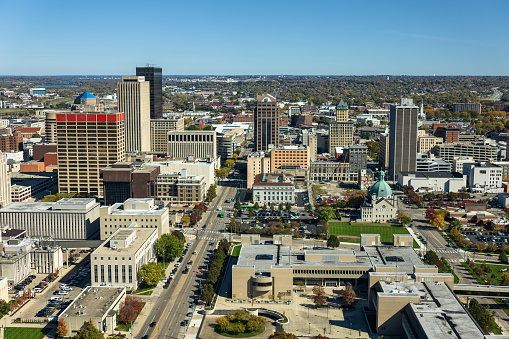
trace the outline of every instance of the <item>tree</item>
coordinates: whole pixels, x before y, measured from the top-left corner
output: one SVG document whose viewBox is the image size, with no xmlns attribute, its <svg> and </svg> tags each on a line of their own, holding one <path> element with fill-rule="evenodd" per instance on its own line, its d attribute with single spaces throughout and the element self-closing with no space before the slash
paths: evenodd
<svg viewBox="0 0 509 339">
<path fill-rule="evenodd" d="M 309 205 L 306 205 L 305 209 L 307 210 L 305 211 L 312 211 L 313 208 L 311 204 L 307 204 Z"/>
<path fill-rule="evenodd" d="M 284 206 L 281 202 L 278 207 L 279 212 L 280 211 L 283 211 L 284 210 Z"/>
<path fill-rule="evenodd" d="M 74 339 L 104 339 L 104 334 L 94 326 L 93 321 L 90 319 L 86 326 L 86 327 L 80 329 L 75 336 Z"/>
<path fill-rule="evenodd" d="M 477 242 L 475 245 L 475 246 L 478 251 L 482 251 L 486 250 L 487 246 L 486 244 L 481 242 Z"/>
<path fill-rule="evenodd" d="M 185 242 L 185 238 L 183 234 L 182 233 L 182 232 L 176 230 L 172 232 L 171 235 L 176 237 L 182 241 L 183 244 Z"/>
<path fill-rule="evenodd" d="M 275 210 L 275 208 L 273 204 L 270 205 L 270 210 L 273 211 Z"/>
<path fill-rule="evenodd" d="M 270 339 L 297 339 L 299 338 L 295 335 L 291 333 L 288 333 L 284 331 L 278 332 L 276 331 L 267 338 Z"/>
<path fill-rule="evenodd" d="M 430 207 L 426 209 L 425 218 L 429 221 L 434 217 L 435 213 L 435 209 L 434 209 Z"/>
<path fill-rule="evenodd" d="M 288 201 L 286 204 L 286 210 L 289 211 L 290 211 L 292 206 L 291 205 Z"/>
<path fill-rule="evenodd" d="M 253 207 L 254 210 L 259 210 L 260 208 L 259 204 L 257 203 L 259 202 L 255 202 L 254 206 Z"/>
<path fill-rule="evenodd" d="M 58 324 L 56 332 L 56 336 L 59 338 L 62 338 L 66 336 L 67 334 L 67 326 L 65 321 L 64 318 L 59 318 Z"/>
<path fill-rule="evenodd" d="M 443 228 L 444 224 L 444 217 L 441 215 L 439 215 L 435 214 L 433 218 L 429 220 L 430 225 L 431 225 L 438 228 Z"/>
<path fill-rule="evenodd" d="M 509 273 L 505 272 L 504 272 L 501 277 L 501 285 L 504 286 L 509 286 Z"/>
<path fill-rule="evenodd" d="M 333 207 L 329 206 L 323 206 L 319 208 L 319 218 L 327 222 L 332 219 L 335 215 L 335 210 Z"/>
<path fill-rule="evenodd" d="M 157 285 L 158 281 L 165 275 L 165 270 L 158 263 L 154 262 L 150 262 L 146 264 L 143 264 L 141 268 L 138 272 L 138 276 L 143 279 L 148 286 L 153 286 Z"/>
<path fill-rule="evenodd" d="M 401 226 L 409 225 L 411 223 L 412 219 L 405 214 L 401 212 L 397 215 L 397 220 L 403 225 Z"/>
<path fill-rule="evenodd" d="M 164 257 L 165 260 L 170 261 L 180 256 L 183 252 L 184 244 L 180 236 L 171 234 L 164 234 L 157 240 L 156 247 L 160 256 Z"/>
<path fill-rule="evenodd" d="M 234 208 L 234 209 L 239 210 L 241 209 L 241 203 L 237 201 L 236 203 L 235 201 Z"/>
<path fill-rule="evenodd" d="M 493 332 L 495 323 L 494 320 L 494 311 L 489 310 L 489 305 L 485 306 L 481 305 L 476 299 L 472 298 L 469 303 L 468 308 L 469 313 L 471 314 L 485 333 Z"/>
<path fill-rule="evenodd" d="M 314 296 L 313 300 L 315 304 L 317 307 L 321 307 L 325 305 L 326 303 L 326 296 L 324 290 L 324 289 L 321 284 L 317 284 L 317 285 L 313 287 L 313 292 Z"/>
<path fill-rule="evenodd" d="M 254 215 L 253 208 L 249 208 L 248 212 L 248 216 L 249 218 L 253 218 Z"/>
<path fill-rule="evenodd" d="M 231 325 L 230 322 L 227 317 L 221 317 L 216 320 L 216 326 L 217 332 L 228 332 L 230 328 Z"/>
<path fill-rule="evenodd" d="M 235 165 L 235 161 L 232 159 L 227 159 L 225 163 L 226 167 L 228 167 L 230 169 L 234 167 Z"/>
<path fill-rule="evenodd" d="M 340 242 L 338 237 L 334 235 L 330 235 L 328 240 L 327 242 L 327 246 L 335 248 L 339 246 Z"/>
<path fill-rule="evenodd" d="M 344 290 L 342 291 L 343 303 L 346 307 L 350 307 L 355 301 L 356 295 L 353 289 L 351 284 L 348 282 L 346 285 Z"/>
</svg>

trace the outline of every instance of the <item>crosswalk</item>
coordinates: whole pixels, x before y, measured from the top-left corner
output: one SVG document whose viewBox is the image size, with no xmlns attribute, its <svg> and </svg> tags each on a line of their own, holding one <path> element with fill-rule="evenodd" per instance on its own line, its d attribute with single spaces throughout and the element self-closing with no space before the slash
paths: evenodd
<svg viewBox="0 0 509 339">
<path fill-rule="evenodd" d="M 437 253 L 442 253 L 457 254 L 458 252 L 457 250 L 445 249 L 437 249 L 433 251 Z"/>
</svg>

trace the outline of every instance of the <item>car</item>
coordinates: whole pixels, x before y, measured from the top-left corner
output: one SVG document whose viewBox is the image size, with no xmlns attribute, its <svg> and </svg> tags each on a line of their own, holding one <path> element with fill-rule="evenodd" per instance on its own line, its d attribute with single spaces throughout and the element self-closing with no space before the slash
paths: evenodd
<svg viewBox="0 0 509 339">
<path fill-rule="evenodd" d="M 188 312 L 186 316 L 191 317 L 193 316 L 193 312 L 189 312 L 189 314 Z"/>
<path fill-rule="evenodd" d="M 60 295 L 68 295 L 69 293 L 69 291 L 61 291 L 63 290 L 59 291 L 58 295 L 59 294 Z"/>
<path fill-rule="evenodd" d="M 174 276 L 174 274 L 172 272 L 170 275 L 170 278 L 173 278 Z"/>
<path fill-rule="evenodd" d="M 154 321 L 152 322 L 151 322 L 149 326 L 151 327 L 155 327 L 156 326 L 156 322 Z"/>
<path fill-rule="evenodd" d="M 70 291 L 74 290 L 70 287 L 66 286 L 67 287 L 61 288 L 61 290 L 66 291 Z"/>
<path fill-rule="evenodd" d="M 180 267 L 180 263 L 178 261 L 175 265 L 175 267 Z"/>
<path fill-rule="evenodd" d="M 197 251 L 193 251 L 193 255 L 196 255 L 197 253 Z"/>
</svg>

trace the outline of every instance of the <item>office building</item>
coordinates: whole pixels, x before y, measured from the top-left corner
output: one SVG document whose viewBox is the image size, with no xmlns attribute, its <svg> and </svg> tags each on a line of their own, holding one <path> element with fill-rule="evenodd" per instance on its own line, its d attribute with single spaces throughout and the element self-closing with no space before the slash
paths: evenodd
<svg viewBox="0 0 509 339">
<path fill-rule="evenodd" d="M 102 181 L 100 177 L 100 170 L 125 159 L 125 145 L 124 114 L 113 111 L 91 111 L 85 112 L 76 111 L 69 113 L 57 113 L 58 149 L 58 170 L 59 192 L 76 192 L 98 196 L 102 196 Z"/>
<path fill-rule="evenodd" d="M 436 130 L 434 134 L 436 137 L 442 138 L 444 144 L 445 143 L 451 143 L 458 142 L 459 140 L 460 128 L 458 127 L 445 126 L 441 126 L 436 129 Z"/>
<path fill-rule="evenodd" d="M 328 249 L 314 250 L 291 250 L 291 238 L 274 235 L 272 241 L 263 242 L 259 235 L 243 235 L 240 253 L 236 264 L 232 266 L 232 295 L 239 299 L 255 298 L 270 300 L 269 296 L 290 297 L 294 290 L 294 286 L 316 286 L 319 282 L 323 286 L 338 287 L 349 282 L 354 286 L 362 285 L 370 287 L 382 280 L 389 281 L 395 281 L 398 275 L 401 280 L 410 281 L 445 282 L 453 287 L 453 275 L 445 273 L 441 275 L 436 267 L 425 265 L 417 253 L 413 250 L 411 236 L 407 235 L 401 239 L 394 237 L 396 244 L 392 245 L 383 245 L 375 243 L 379 235 L 369 235 L 361 234 L 361 243 L 367 244 L 362 246 L 361 250 L 332 250 Z M 397 262 L 396 258 L 404 259 Z"/>
<path fill-rule="evenodd" d="M 184 118 L 176 117 L 167 117 L 169 118 L 157 119 L 152 119 L 150 122 L 151 152 L 161 154 L 166 154 L 168 150 L 168 132 L 173 131 L 184 131 Z"/>
<path fill-rule="evenodd" d="M 460 142 L 456 143 L 435 145 L 435 153 L 437 157 L 441 158 L 446 161 L 451 162 L 456 158 L 463 157 L 467 157 L 471 158 L 475 161 L 487 162 L 492 161 L 496 161 L 498 156 L 498 150 L 497 146 L 486 144 L 483 142 Z"/>
<path fill-rule="evenodd" d="M 464 163 L 465 164 L 474 164 L 477 162 L 471 157 L 455 157 L 452 162 L 451 171 L 452 172 L 457 172 L 463 174 Z"/>
<path fill-rule="evenodd" d="M 429 155 L 425 153 L 418 153 L 416 161 L 416 172 L 451 172 L 451 164 L 448 162 L 440 158 L 436 158 L 432 155 Z"/>
<path fill-rule="evenodd" d="M 362 170 L 367 168 L 368 154 L 368 149 L 366 145 L 351 145 L 348 149 L 348 154 L 347 158 L 349 163 L 349 170 L 352 176 L 351 181 L 357 181 L 358 170 Z"/>
<path fill-rule="evenodd" d="M 25 173 L 19 172 L 12 172 L 10 180 L 11 194 L 12 202 L 20 202 L 35 198 L 39 199 L 49 194 L 54 190 L 58 188 L 58 178 L 56 173 L 52 172 Z"/>
<path fill-rule="evenodd" d="M 467 176 L 457 172 L 407 172 L 401 171 L 398 175 L 398 184 L 400 187 L 407 186 L 412 186 L 416 192 L 459 192 L 467 188 Z"/>
<path fill-rule="evenodd" d="M 270 172 L 274 172 L 276 169 L 280 169 L 284 166 L 295 166 L 303 168 L 309 168 L 310 163 L 309 156 L 309 147 L 305 146 L 282 146 L 284 147 L 277 148 L 270 151 Z"/>
<path fill-rule="evenodd" d="M 353 131 L 354 129 L 353 122 L 331 122 L 329 125 L 329 151 L 332 156 L 336 156 L 337 151 L 336 150 L 337 147 L 347 147 L 353 144 Z"/>
<path fill-rule="evenodd" d="M 443 142 L 442 138 L 441 138 L 434 136 L 424 135 L 426 136 L 419 136 L 418 139 L 418 150 L 417 148 L 418 153 L 426 153 L 430 151 L 438 144 L 442 144 Z"/>
<path fill-rule="evenodd" d="M 196 159 L 188 159 L 186 160 L 170 160 L 150 162 L 145 165 L 153 167 L 158 167 L 161 173 L 180 173 L 184 168 L 187 172 L 187 175 L 192 176 L 203 176 L 205 181 L 207 191 L 211 185 L 215 183 L 216 177 L 215 178 L 216 160 L 209 161 Z"/>
<path fill-rule="evenodd" d="M 326 161 L 319 160 L 311 162 L 310 166 L 309 175 L 309 180 L 312 182 L 341 182 L 350 181 L 350 165 L 348 162 L 332 161 Z"/>
<path fill-rule="evenodd" d="M 57 143 L 57 123 L 56 116 L 57 112 L 55 111 L 46 111 L 45 114 L 45 142 L 48 143 Z"/>
<path fill-rule="evenodd" d="M 150 135 L 150 85 L 143 76 L 123 76 L 121 82 L 117 82 L 117 95 L 118 111 L 124 113 L 125 131 L 125 152 L 150 152 L 150 144 L 151 140 Z"/>
<path fill-rule="evenodd" d="M 125 287 L 130 290 L 136 290 L 142 281 L 138 279 L 138 272 L 143 264 L 157 260 L 156 245 L 158 237 L 158 232 L 156 228 L 138 228 L 134 222 L 130 227 L 124 228 L 119 228 L 110 236 L 94 251 L 90 254 L 91 266 L 91 281 L 92 287 L 108 285 L 118 287 Z"/>
<path fill-rule="evenodd" d="M 416 165 L 417 143 L 417 133 L 419 108 L 414 104 L 412 99 L 401 98 L 400 105 L 391 105 L 390 116 L 389 151 L 388 177 L 392 180 L 396 180 L 398 176 L 398 171 L 415 171 Z"/>
<path fill-rule="evenodd" d="M 29 239 L 33 244 L 34 248 L 30 251 L 32 266 L 37 274 L 49 274 L 54 273 L 58 270 L 62 269 L 64 263 L 62 247 L 57 245 L 45 242 L 44 246 L 36 247 L 36 239 Z"/>
<path fill-rule="evenodd" d="M 247 160 L 247 177 L 246 175 L 247 183 L 247 188 L 251 189 L 255 181 L 255 177 L 259 174 L 266 173 L 270 173 L 271 169 L 271 163 L 270 165 L 271 159 L 269 153 L 261 152 L 255 152 L 248 155 Z"/>
<path fill-rule="evenodd" d="M 293 176 L 284 174 L 271 174 L 265 173 L 263 174 L 258 174 L 255 178 L 252 188 L 253 202 L 260 204 L 271 204 L 276 205 L 289 203 L 294 205 L 295 201 L 295 185 Z"/>
<path fill-rule="evenodd" d="M 200 159 L 215 159 L 217 156 L 217 139 L 215 131 L 199 131 L 188 130 L 184 131 L 172 131 L 168 132 L 167 152 L 167 156 L 172 159 L 186 159 L 191 156 Z"/>
<path fill-rule="evenodd" d="M 0 135 L 0 151 L 5 152 L 14 152 L 18 151 L 23 150 L 23 137 L 20 131 L 15 131 L 11 134 L 4 134 Z"/>
<path fill-rule="evenodd" d="M 481 104 L 479 103 L 453 103 L 453 113 L 457 112 L 466 111 L 475 111 L 480 114 L 481 112 Z"/>
<path fill-rule="evenodd" d="M 387 133 L 381 133 L 379 137 L 379 149 L 380 147 L 379 156 L 379 163 L 382 168 L 383 169 L 387 169 L 389 164 L 389 134 Z"/>
<path fill-rule="evenodd" d="M 8 205 L 12 203 L 11 192 L 11 180 L 8 173 L 7 157 L 5 153 L 0 152 L 0 208 Z"/>
<path fill-rule="evenodd" d="M 67 332 L 66 337 L 74 337 L 80 329 L 85 328 L 90 320 L 97 329 L 103 333 L 110 335 L 117 333 L 117 314 L 126 297 L 126 287 L 116 288 L 112 288 L 108 286 L 97 286 L 90 286 L 83 289 L 79 294 L 63 311 L 58 318 L 64 319 L 67 326 Z"/>
<path fill-rule="evenodd" d="M 222 161 L 225 161 L 233 156 L 234 152 L 236 148 L 237 140 L 237 133 L 230 132 L 228 133 L 217 133 L 216 137 L 217 143 L 217 155 L 220 156 Z"/>
<path fill-rule="evenodd" d="M 100 236 L 101 240 L 105 240 L 115 232 L 118 228 L 129 227 L 132 223 L 136 223 L 137 227 L 146 228 L 157 228 L 159 238 L 162 234 L 169 233 L 169 212 L 168 208 L 155 204 L 154 198 L 131 198 L 122 203 L 116 203 L 110 206 L 102 206 L 100 209 Z"/>
<path fill-rule="evenodd" d="M 33 96 L 46 96 L 46 89 L 44 88 L 30 88 L 29 90 L 29 94 Z"/>
<path fill-rule="evenodd" d="M 206 192 L 207 191 L 205 177 L 202 175 L 194 175 L 188 174 L 186 169 L 182 169 L 178 172 L 170 173 L 161 173 L 157 176 L 156 189 L 156 193 L 155 197 L 158 202 L 165 204 L 189 204 L 202 202 L 205 200 Z"/>
<path fill-rule="evenodd" d="M 303 147 L 304 146 L 308 146 L 309 148 L 309 154 L 310 162 L 318 160 L 317 159 L 317 134 L 308 130 L 302 130 L 301 138 Z"/>
<path fill-rule="evenodd" d="M 384 171 L 380 171 L 378 180 L 371 188 L 368 195 L 365 198 L 364 203 L 361 207 L 361 222 L 375 222 L 379 223 L 394 222 L 396 219 L 398 212 L 398 202 L 396 196 L 392 194 L 392 190 L 389 185 L 385 182 L 384 178 L 385 174 Z"/>
<path fill-rule="evenodd" d="M 348 105 L 341 99 L 337 106 L 336 107 L 336 122 L 347 122 L 348 120 Z"/>
<path fill-rule="evenodd" d="M 257 96 L 256 106 L 254 113 L 254 141 L 255 151 L 259 152 L 279 147 L 280 110 L 276 98 L 268 94 Z"/>
<path fill-rule="evenodd" d="M 503 168 L 497 165 L 481 162 L 473 164 L 464 164 L 463 173 L 468 179 L 468 185 L 471 192 L 482 193 L 502 193 L 502 182 Z"/>
<path fill-rule="evenodd" d="M 149 82 L 150 86 L 150 119 L 159 119 L 163 118 L 163 113 L 162 82 L 162 68 L 154 67 L 148 65 L 145 67 L 136 67 L 136 76 L 142 76 L 146 79 L 144 80 Z"/>
<path fill-rule="evenodd" d="M 160 168 L 146 165 L 138 166 L 131 162 L 119 162 L 101 170 L 101 176 L 103 184 L 104 204 L 111 205 L 118 203 L 122 203 L 128 199 L 133 198 L 146 198 L 154 196 L 156 189 L 156 179 L 160 172 Z"/>
<path fill-rule="evenodd" d="M 30 237 L 50 237 L 54 239 L 86 240 L 99 231 L 99 204 L 92 198 L 65 198 L 55 202 L 16 202 L 0 209 L 0 223 L 3 225 L 8 225 L 12 228 L 25 230 Z"/>
</svg>

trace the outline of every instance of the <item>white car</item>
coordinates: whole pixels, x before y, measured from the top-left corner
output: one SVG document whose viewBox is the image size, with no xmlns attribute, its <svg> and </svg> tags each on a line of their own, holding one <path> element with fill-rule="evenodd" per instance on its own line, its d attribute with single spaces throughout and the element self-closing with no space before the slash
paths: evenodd
<svg viewBox="0 0 509 339">
<path fill-rule="evenodd" d="M 68 295 L 69 293 L 69 291 L 64 291 L 62 290 L 57 294 L 62 295 Z"/>
<path fill-rule="evenodd" d="M 33 292 L 37 293 L 41 293 L 42 291 L 42 289 L 38 287 L 34 287 L 36 288 L 33 288 Z"/>
<path fill-rule="evenodd" d="M 174 278 L 174 274 L 172 272 L 170 275 L 170 278 Z"/>
<path fill-rule="evenodd" d="M 197 251 L 194 251 L 193 254 L 196 255 L 197 253 Z"/>
<path fill-rule="evenodd" d="M 180 263 L 176 263 L 175 266 L 175 267 L 179 267 L 180 265 Z"/>
<path fill-rule="evenodd" d="M 66 287 L 68 286 L 61 288 L 61 290 L 66 291 L 70 291 L 74 290 L 70 287 Z"/>
</svg>

